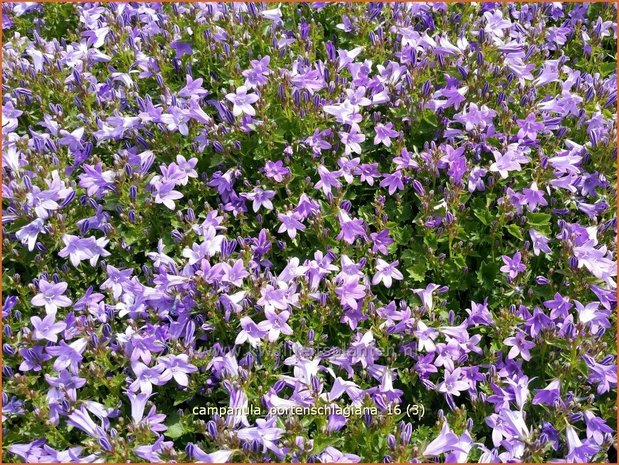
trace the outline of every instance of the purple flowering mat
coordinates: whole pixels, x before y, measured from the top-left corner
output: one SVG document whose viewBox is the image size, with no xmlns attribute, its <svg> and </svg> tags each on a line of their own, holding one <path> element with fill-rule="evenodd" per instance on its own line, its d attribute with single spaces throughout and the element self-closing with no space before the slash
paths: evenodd
<svg viewBox="0 0 619 465">
<path fill-rule="evenodd" d="M 4 462 L 604 462 L 616 459 L 616 185 L 617 13 L 615 4 L 420 4 L 210 4 L 106 3 L 66 4 L 2 3 L 3 168 L 2 456 Z"/>
</svg>

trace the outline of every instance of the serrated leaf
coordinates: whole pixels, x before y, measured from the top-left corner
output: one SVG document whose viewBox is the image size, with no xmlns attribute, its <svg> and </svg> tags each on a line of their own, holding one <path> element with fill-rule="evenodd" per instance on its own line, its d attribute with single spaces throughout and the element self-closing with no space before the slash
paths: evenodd
<svg viewBox="0 0 619 465">
<path fill-rule="evenodd" d="M 314 439 L 314 446 L 312 452 L 316 454 L 320 454 L 323 451 L 330 446 L 334 447 L 343 441 L 345 439 L 341 436 L 336 437 L 338 438 L 320 436 Z"/>
<path fill-rule="evenodd" d="M 475 211 L 474 215 L 486 226 L 490 225 L 493 219 L 493 217 L 491 213 L 487 210 L 482 210 L 480 211 Z"/>
<path fill-rule="evenodd" d="M 478 281 L 482 284 L 492 284 L 494 281 L 499 268 L 497 264 L 490 261 L 484 261 L 480 266 L 477 273 Z"/>
<path fill-rule="evenodd" d="M 415 281 L 423 281 L 425 277 L 425 274 L 427 270 L 427 265 L 425 259 L 417 261 L 413 266 L 407 268 L 406 270 L 409 275 L 409 277 Z"/>
<path fill-rule="evenodd" d="M 527 213 L 527 222 L 529 226 L 538 231 L 548 233 L 550 232 L 551 215 L 544 213 Z"/>
<path fill-rule="evenodd" d="M 180 421 L 178 421 L 178 422 L 172 425 L 168 426 L 168 428 L 164 433 L 164 435 L 173 439 L 176 439 L 180 437 L 187 432 L 184 427 Z"/>
<path fill-rule="evenodd" d="M 522 241 L 523 237 L 521 228 L 517 225 L 512 223 L 513 224 L 510 224 L 505 227 L 510 234 L 516 238 Z"/>
</svg>

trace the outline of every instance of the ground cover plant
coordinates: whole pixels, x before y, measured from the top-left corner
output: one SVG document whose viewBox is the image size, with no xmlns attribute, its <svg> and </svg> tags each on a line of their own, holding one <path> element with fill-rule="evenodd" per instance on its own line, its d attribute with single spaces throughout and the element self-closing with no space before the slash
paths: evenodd
<svg viewBox="0 0 619 465">
<path fill-rule="evenodd" d="M 2 425 L 4 462 L 468 462 L 612 461 L 616 434 L 616 4 L 570 4 L 318 3 L 99 3 L 65 4 L 2 3 L 3 197 Z"/>
</svg>

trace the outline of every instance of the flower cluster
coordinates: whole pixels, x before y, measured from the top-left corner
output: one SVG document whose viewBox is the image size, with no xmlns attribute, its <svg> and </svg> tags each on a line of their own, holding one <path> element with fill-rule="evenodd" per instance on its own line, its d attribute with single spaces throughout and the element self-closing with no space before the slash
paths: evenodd
<svg viewBox="0 0 619 465">
<path fill-rule="evenodd" d="M 3 203 L 2 416 L 4 462 L 481 462 L 608 461 L 616 438 L 616 189 L 617 11 L 614 3 L 290 3 L 125 3 L 3 3 L 2 190 Z"/>
</svg>

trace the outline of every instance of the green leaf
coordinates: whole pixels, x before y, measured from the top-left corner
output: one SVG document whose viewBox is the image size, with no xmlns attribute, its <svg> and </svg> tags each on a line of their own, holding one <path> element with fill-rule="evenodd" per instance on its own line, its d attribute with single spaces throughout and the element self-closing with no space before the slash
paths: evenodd
<svg viewBox="0 0 619 465">
<path fill-rule="evenodd" d="M 480 211 L 475 211 L 474 214 L 483 224 L 487 226 L 490 225 L 493 219 L 493 216 L 490 211 L 486 210 L 478 210 Z"/>
<path fill-rule="evenodd" d="M 491 261 L 485 261 L 481 263 L 481 264 L 477 273 L 478 281 L 483 285 L 487 285 L 491 286 L 494 282 L 499 269 L 499 266 L 495 263 Z"/>
<path fill-rule="evenodd" d="M 438 246 L 438 241 L 435 233 L 431 232 L 427 232 L 425 236 L 424 237 L 424 242 L 427 247 L 435 250 Z"/>
<path fill-rule="evenodd" d="M 194 396 L 194 393 L 189 390 L 185 390 L 187 391 L 182 391 L 178 392 L 175 396 L 174 404 L 172 405 L 176 406 L 185 402 L 190 399 Z"/>
<path fill-rule="evenodd" d="M 313 448 L 312 453 L 319 454 L 323 451 L 330 446 L 336 446 L 344 440 L 344 436 L 339 436 L 335 438 L 331 436 L 319 436 L 313 439 Z"/>
<path fill-rule="evenodd" d="M 527 219 L 528 225 L 541 232 L 550 233 L 550 227 L 551 215 L 544 213 L 527 213 Z"/>
<path fill-rule="evenodd" d="M 521 227 L 517 225 L 512 223 L 513 224 L 506 225 L 506 228 L 511 235 L 518 239 L 522 241 L 523 239 Z"/>
<path fill-rule="evenodd" d="M 183 420 L 186 420 L 190 418 L 179 416 L 177 412 L 174 412 L 168 416 L 168 422 L 170 422 L 165 424 L 168 428 L 164 433 L 164 435 L 173 439 L 176 439 L 189 432 L 190 432 L 183 423 Z"/>
<path fill-rule="evenodd" d="M 405 245 L 409 243 L 412 233 L 411 229 L 407 227 L 394 227 L 390 228 L 390 232 L 396 244 Z"/>
<path fill-rule="evenodd" d="M 616 63 L 613 61 L 609 62 L 608 62 L 600 64 L 598 69 L 600 70 L 602 76 L 605 77 L 607 76 L 616 70 Z"/>
<path fill-rule="evenodd" d="M 425 111 L 423 115 L 423 121 L 433 128 L 435 128 L 438 126 L 438 122 L 436 114 L 434 111 Z"/>
<path fill-rule="evenodd" d="M 418 261 L 411 266 L 406 269 L 406 270 L 412 280 L 416 281 L 423 281 L 427 270 L 427 264 L 426 259 L 422 257 L 423 259 Z"/>
<path fill-rule="evenodd" d="M 176 439 L 180 437 L 187 432 L 184 427 L 180 420 L 178 422 L 172 425 L 168 426 L 168 429 L 163 433 L 168 437 L 169 437 L 173 439 Z"/>
</svg>

